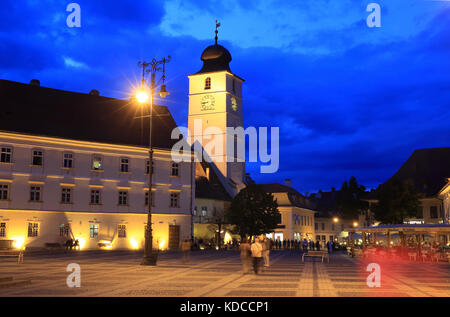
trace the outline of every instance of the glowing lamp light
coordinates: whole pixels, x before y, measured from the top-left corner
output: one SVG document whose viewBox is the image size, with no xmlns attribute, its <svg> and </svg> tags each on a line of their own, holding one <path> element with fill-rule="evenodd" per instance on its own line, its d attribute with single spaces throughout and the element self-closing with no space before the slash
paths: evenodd
<svg viewBox="0 0 450 317">
<path fill-rule="evenodd" d="M 16 237 L 12 239 L 14 240 L 14 243 L 13 244 L 14 248 L 20 249 L 24 246 L 25 238 L 23 237 Z"/>
<path fill-rule="evenodd" d="M 80 250 L 84 249 L 86 242 L 84 238 L 80 237 L 75 237 L 75 240 L 78 240 L 79 244 L 79 246 Z"/>
<path fill-rule="evenodd" d="M 226 244 L 232 241 L 232 239 L 231 235 L 227 232 L 226 231 L 224 238 L 224 243 Z"/>
<path fill-rule="evenodd" d="M 141 90 L 137 92 L 136 97 L 137 101 L 140 103 L 146 103 L 148 101 L 149 97 L 148 93 L 142 90 Z"/>
<path fill-rule="evenodd" d="M 162 249 L 160 250 L 164 249 L 165 243 L 165 242 L 163 239 L 159 244 L 159 249 Z"/>
<path fill-rule="evenodd" d="M 358 226 L 358 222 L 353 222 L 353 227 L 357 227 Z"/>
<path fill-rule="evenodd" d="M 132 238 L 131 237 L 129 241 L 132 248 L 133 249 L 135 250 L 138 249 L 139 245 L 138 241 L 136 239 Z"/>
<path fill-rule="evenodd" d="M 333 220 L 333 222 L 337 223 L 339 219 L 336 217 L 334 217 Z"/>
</svg>

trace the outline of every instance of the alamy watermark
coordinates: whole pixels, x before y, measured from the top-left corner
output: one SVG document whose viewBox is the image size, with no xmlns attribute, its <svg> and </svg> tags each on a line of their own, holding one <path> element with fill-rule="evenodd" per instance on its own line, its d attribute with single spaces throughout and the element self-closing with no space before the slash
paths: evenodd
<svg viewBox="0 0 450 317">
<path fill-rule="evenodd" d="M 218 127 L 208 127 L 203 129 L 201 119 L 195 119 L 192 131 L 185 127 L 178 127 L 174 129 L 171 134 L 171 138 L 175 140 L 179 140 L 172 148 L 172 158 L 175 162 L 188 161 L 191 159 L 179 154 L 190 152 L 192 144 L 193 149 L 196 154 L 194 159 L 197 163 L 202 161 L 219 163 L 226 162 L 245 162 L 246 154 L 246 139 L 248 139 L 248 162 L 260 162 L 266 164 L 260 166 L 260 173 L 274 173 L 278 171 L 279 167 L 279 127 L 271 127 L 269 132 L 269 127 L 249 127 L 245 129 L 242 127 L 227 127 L 225 132 Z M 270 140 L 270 154 L 268 146 Z M 184 138 L 180 140 L 180 136 L 184 136 Z"/>
<path fill-rule="evenodd" d="M 72 273 L 68 275 L 66 279 L 66 283 L 69 288 L 72 288 L 77 287 L 77 288 L 81 287 L 81 269 L 79 264 L 75 263 L 71 263 L 66 267 L 66 272 L 70 272 Z"/>
<path fill-rule="evenodd" d="M 371 272 L 367 278 L 366 283 L 369 288 L 372 288 L 377 287 L 377 288 L 381 287 L 381 268 L 379 264 L 375 263 L 370 263 L 366 268 L 366 272 Z"/>
</svg>

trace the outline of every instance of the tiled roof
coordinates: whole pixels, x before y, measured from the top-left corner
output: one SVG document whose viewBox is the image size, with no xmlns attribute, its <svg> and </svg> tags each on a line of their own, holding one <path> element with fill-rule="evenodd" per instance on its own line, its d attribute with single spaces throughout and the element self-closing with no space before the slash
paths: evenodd
<svg viewBox="0 0 450 317">
<path fill-rule="evenodd" d="M 123 100 L 82 93 L 59 90 L 4 80 L 0 80 L 0 130 L 36 135 L 87 141 L 140 146 L 149 146 L 149 122 L 148 117 L 141 119 L 141 109 L 135 101 Z M 171 140 L 171 132 L 177 126 L 166 106 L 154 106 L 153 110 L 152 143 L 155 148 L 170 149 L 177 140 Z M 143 114 L 148 115 L 148 107 Z"/>
</svg>

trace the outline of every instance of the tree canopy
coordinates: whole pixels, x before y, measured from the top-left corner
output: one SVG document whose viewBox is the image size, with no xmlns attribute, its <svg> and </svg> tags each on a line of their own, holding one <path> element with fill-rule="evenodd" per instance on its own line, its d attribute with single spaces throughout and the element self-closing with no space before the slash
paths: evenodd
<svg viewBox="0 0 450 317">
<path fill-rule="evenodd" d="M 416 216 L 419 205 L 420 205 L 418 195 L 412 183 L 407 181 L 402 181 L 398 179 L 394 179 L 380 186 L 378 190 L 378 202 L 374 207 L 375 218 L 382 223 L 387 224 L 402 224 L 405 218 Z"/>
<path fill-rule="evenodd" d="M 249 235 L 257 235 L 272 232 L 281 221 L 281 215 L 278 210 L 278 205 L 276 200 L 271 193 L 266 193 L 261 185 L 249 184 L 246 188 L 242 189 L 234 198 L 225 216 L 227 222 L 234 225 L 234 233 L 238 234 L 242 237 Z"/>
<path fill-rule="evenodd" d="M 359 215 L 360 213 L 368 208 L 368 203 L 361 200 L 362 197 L 365 192 L 365 187 L 358 184 L 356 179 L 353 175 L 349 180 L 344 182 L 340 190 L 340 192 L 336 200 L 337 209 L 340 213 L 343 218 L 348 219 L 353 219 Z"/>
</svg>

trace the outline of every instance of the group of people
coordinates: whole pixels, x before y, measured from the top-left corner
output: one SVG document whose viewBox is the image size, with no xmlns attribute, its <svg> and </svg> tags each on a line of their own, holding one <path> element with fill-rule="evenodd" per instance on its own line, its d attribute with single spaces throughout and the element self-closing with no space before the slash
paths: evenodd
<svg viewBox="0 0 450 317">
<path fill-rule="evenodd" d="M 73 240 L 72 238 L 71 238 L 66 241 L 65 246 L 66 251 L 75 249 L 76 250 L 80 250 L 80 245 L 78 239 Z"/>
<path fill-rule="evenodd" d="M 264 268 L 269 267 L 270 263 L 269 261 L 270 251 L 272 247 L 272 241 L 266 237 L 262 236 L 255 238 L 251 245 L 249 239 L 245 239 L 241 242 L 240 247 L 240 252 L 243 266 L 243 270 L 244 274 L 249 273 L 250 266 L 253 265 L 253 270 L 255 274 L 261 273 L 260 272 L 263 264 Z"/>
</svg>

